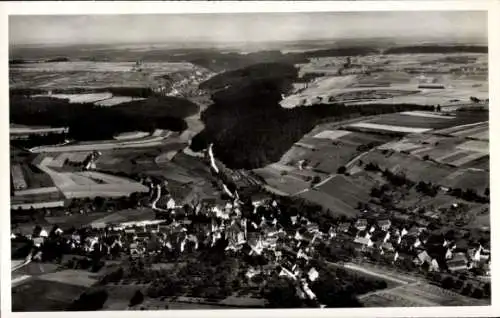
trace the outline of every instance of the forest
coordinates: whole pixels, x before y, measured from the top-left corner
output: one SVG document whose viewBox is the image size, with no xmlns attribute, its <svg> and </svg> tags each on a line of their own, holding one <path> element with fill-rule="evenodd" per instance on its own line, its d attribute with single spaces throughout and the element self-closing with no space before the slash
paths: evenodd
<svg viewBox="0 0 500 318">
<path fill-rule="evenodd" d="M 297 77 L 297 71 L 293 65 L 278 63 L 263 63 L 220 74 L 201 84 L 201 88 L 212 91 L 213 104 L 203 112 L 201 117 L 205 125 L 205 130 L 193 138 L 191 146 L 193 150 L 198 151 L 205 148 L 208 143 L 214 143 L 214 151 L 217 157 L 221 160 L 230 168 L 238 168 L 251 169 L 258 168 L 279 160 L 282 155 L 296 142 L 316 125 L 324 121 L 342 120 L 356 117 L 412 110 L 433 110 L 433 107 L 407 104 L 398 105 L 388 104 L 380 104 L 357 106 L 346 106 L 342 104 L 321 104 L 285 109 L 280 106 L 281 94 L 286 93 Z"/>
</svg>

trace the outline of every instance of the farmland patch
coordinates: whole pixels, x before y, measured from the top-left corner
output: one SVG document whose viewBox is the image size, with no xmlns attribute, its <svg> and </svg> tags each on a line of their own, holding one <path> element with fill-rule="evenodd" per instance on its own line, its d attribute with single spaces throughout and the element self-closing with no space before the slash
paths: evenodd
<svg viewBox="0 0 500 318">
<path fill-rule="evenodd" d="M 417 116 L 412 116 L 400 113 L 396 114 L 392 114 L 380 116 L 376 119 L 369 122 L 371 123 L 385 125 L 390 125 L 401 126 L 410 128 L 425 128 L 430 129 L 438 127 L 449 122 L 449 118 L 444 119 L 438 118 L 433 118 Z"/>
<path fill-rule="evenodd" d="M 422 133 L 431 130 L 430 128 L 421 128 L 407 127 L 399 126 L 388 124 L 379 124 L 375 122 L 362 122 L 358 123 L 355 123 L 348 126 L 349 127 L 360 128 L 369 130 L 371 129 L 377 131 L 388 131 L 392 132 L 411 133 Z M 399 123 L 396 120 L 395 123 Z M 386 122 L 388 121 L 383 121 Z"/>
<path fill-rule="evenodd" d="M 326 139 L 335 140 L 346 135 L 350 134 L 352 132 L 340 130 L 326 130 L 324 131 L 323 131 L 314 136 L 314 138 L 322 139 Z"/>
<path fill-rule="evenodd" d="M 70 269 L 46 274 L 39 276 L 39 279 L 47 281 L 73 285 L 85 287 L 87 288 L 97 283 L 97 279 L 91 277 L 90 272 L 81 270 L 73 270 Z"/>
<path fill-rule="evenodd" d="M 464 150 L 480 152 L 485 154 L 489 154 L 489 142 L 485 141 L 474 140 L 470 140 L 463 143 L 457 146 L 458 149 L 462 149 Z"/>
<path fill-rule="evenodd" d="M 356 217 L 360 212 L 348 204 L 324 192 L 316 190 L 310 190 L 312 191 L 307 191 L 300 194 L 297 196 L 305 200 L 322 206 L 325 210 L 329 210 L 332 216 L 345 215 L 349 217 Z"/>
<path fill-rule="evenodd" d="M 36 279 L 15 287 L 12 291 L 12 311 L 58 311 L 66 309 L 69 305 L 85 291 L 86 287 L 62 283 L 55 281 Z M 33 301 L 35 299 L 38 301 Z"/>
<path fill-rule="evenodd" d="M 379 151 L 372 151 L 362 160 L 367 163 L 371 162 L 375 163 L 383 169 L 388 169 L 394 173 L 403 173 L 411 180 L 430 182 L 439 184 L 439 181 L 451 174 L 452 168 L 434 163 L 429 161 L 425 161 L 418 158 L 400 153 L 383 154 Z"/>
<path fill-rule="evenodd" d="M 445 119 L 452 119 L 455 117 L 451 116 L 448 116 L 440 115 L 433 113 L 429 112 L 417 111 L 408 111 L 406 112 L 402 112 L 399 114 L 410 116 L 422 117 L 427 118 Z"/>
</svg>

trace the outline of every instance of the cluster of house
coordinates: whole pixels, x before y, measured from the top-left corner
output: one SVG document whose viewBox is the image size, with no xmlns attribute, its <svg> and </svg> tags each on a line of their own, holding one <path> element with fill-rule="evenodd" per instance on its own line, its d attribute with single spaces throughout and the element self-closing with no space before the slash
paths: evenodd
<svg viewBox="0 0 500 318">
<path fill-rule="evenodd" d="M 238 200 L 226 202 L 224 206 L 214 205 L 205 205 L 196 211 L 208 217 L 209 222 L 193 222 L 189 216 L 179 220 L 155 220 L 117 224 L 97 225 L 73 231 L 64 231 L 56 225 L 50 231 L 38 226 L 28 238 L 33 241 L 34 251 L 30 256 L 32 260 L 41 259 L 44 243 L 48 240 L 57 241 L 67 246 L 63 249 L 88 255 L 95 252 L 111 257 L 126 254 L 136 257 L 151 255 L 166 251 L 176 254 L 198 249 L 214 247 L 219 240 L 223 240 L 226 252 L 246 254 L 250 256 L 265 258 L 270 265 L 265 268 L 256 268 L 249 266 L 247 273 L 248 278 L 277 269 L 281 275 L 296 282 L 298 296 L 314 301 L 316 297 L 308 285 L 319 277 L 317 270 L 309 265 L 310 256 L 314 249 L 314 242 L 323 235 L 318 229 L 317 225 L 300 216 L 291 216 L 289 222 L 295 225 L 294 229 L 286 231 L 277 221 L 281 216 L 277 201 L 254 200 L 252 217 L 242 216 Z M 12 234 L 13 240 L 17 236 Z"/>
<path fill-rule="evenodd" d="M 348 222 L 343 222 L 331 227 L 326 233 L 319 230 L 319 226 L 300 215 L 283 215 L 277 202 L 268 196 L 252 199 L 253 211 L 249 214 L 242 214 L 242 204 L 236 191 L 232 191 L 223 183 L 222 188 L 230 200 L 209 203 L 197 204 L 193 209 L 193 214 L 177 218 L 174 212 L 168 220 L 152 220 L 95 226 L 67 232 L 56 226 L 49 232 L 38 226 L 30 237 L 36 252 L 30 255 L 39 259 L 45 240 L 56 240 L 63 243 L 72 250 L 77 250 L 84 254 L 97 253 L 118 257 L 124 254 L 139 257 L 161 253 L 167 251 L 175 255 L 193 250 L 214 248 L 221 240 L 227 253 L 265 258 L 268 265 L 257 267 L 249 266 L 246 276 L 250 279 L 256 275 L 262 275 L 277 270 L 281 276 L 293 281 L 299 297 L 317 303 L 316 296 L 309 286 L 320 277 L 320 273 L 311 265 L 316 253 L 317 243 L 332 241 L 353 243 L 358 250 L 365 252 L 376 252 L 394 262 L 403 259 L 410 259 L 418 266 L 425 266 L 431 271 L 448 270 L 452 272 L 471 269 L 475 267 L 486 267 L 488 274 L 491 256 L 489 250 L 481 245 L 470 247 L 468 242 L 451 242 L 439 237 L 431 236 L 425 227 L 414 226 L 409 228 L 394 226 L 389 219 L 372 221 L 362 218 Z M 212 147 L 209 147 L 208 154 L 211 166 L 215 173 L 221 173 L 213 157 Z M 204 221 L 199 221 L 198 215 L 204 215 Z M 286 228 L 280 223 L 286 219 Z M 162 193 L 157 192 L 156 201 Z M 179 208 L 172 204 L 172 210 Z"/>
<path fill-rule="evenodd" d="M 342 223 L 335 228 L 331 228 L 329 232 L 330 237 L 335 237 L 340 234 L 351 239 L 359 251 L 372 252 L 377 251 L 382 256 L 396 261 L 410 258 L 418 266 L 425 266 L 431 271 L 447 270 L 451 272 L 463 271 L 478 267 L 484 268 L 487 276 L 489 275 L 491 260 L 490 250 L 477 243 L 471 243 L 464 239 L 456 241 L 449 241 L 441 236 L 432 236 L 425 227 L 412 226 L 408 229 L 404 227 L 399 228 L 392 226 L 391 220 L 387 219 L 370 222 L 366 219 L 361 218 L 352 223 L 348 222 Z"/>
</svg>

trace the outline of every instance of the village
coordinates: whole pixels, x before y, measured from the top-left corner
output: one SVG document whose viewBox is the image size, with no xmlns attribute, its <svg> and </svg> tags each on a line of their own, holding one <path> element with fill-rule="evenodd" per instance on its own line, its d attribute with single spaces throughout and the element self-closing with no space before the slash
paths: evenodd
<svg viewBox="0 0 500 318">
<path fill-rule="evenodd" d="M 237 189 L 220 181 L 221 196 L 217 198 L 207 198 L 188 204 L 178 204 L 168 192 L 165 182 L 151 181 L 151 207 L 155 211 L 154 216 L 125 222 L 93 222 L 79 228 L 64 228 L 54 225 L 51 229 L 36 225 L 31 234 L 24 235 L 13 230 L 11 236 L 12 242 L 25 242 L 32 247 L 27 257 L 13 268 L 13 288 L 30 279 L 30 275 L 14 276 L 30 263 L 62 262 L 66 255 L 78 255 L 87 261 L 87 267 L 97 271 L 109 262 L 120 263 L 128 259 L 141 260 L 155 258 L 154 264 L 175 261 L 181 257 L 202 251 L 219 250 L 233 258 L 251 258 L 251 262 L 246 264 L 245 273 L 246 279 L 251 280 L 256 276 L 267 278 L 275 274 L 290 281 L 296 290 L 296 296 L 310 307 L 329 307 L 319 301 L 313 287 L 315 281 L 322 279 L 320 266 L 340 267 L 352 272 L 383 280 L 393 272 L 456 292 L 455 298 L 460 293 L 479 299 L 488 297 L 491 255 L 489 241 L 464 234 L 459 240 L 453 232 L 435 236 L 426 228 L 411 221 L 405 222 L 400 219 L 381 218 L 364 216 L 353 218 L 340 217 L 327 224 L 306 216 L 310 213 L 290 208 L 288 200 L 262 190 L 240 197 Z M 221 180 L 225 180 L 222 169 L 218 167 L 210 146 L 206 160 L 213 174 Z M 99 278 L 104 283 L 117 272 L 113 271 Z M 163 209 L 156 206 L 160 197 L 166 202 Z"/>
</svg>

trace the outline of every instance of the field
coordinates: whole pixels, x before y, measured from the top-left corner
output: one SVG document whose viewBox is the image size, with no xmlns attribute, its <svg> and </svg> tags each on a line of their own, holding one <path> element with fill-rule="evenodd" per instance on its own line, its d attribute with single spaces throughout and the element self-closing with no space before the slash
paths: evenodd
<svg viewBox="0 0 500 318">
<path fill-rule="evenodd" d="M 52 179 L 56 187 L 64 194 L 65 198 L 72 198 L 93 197 L 97 196 L 106 197 L 117 197 L 127 195 L 134 192 L 147 192 L 148 188 L 139 183 L 128 179 L 95 172 L 58 172 L 49 167 L 54 157 L 44 156 L 38 167 Z"/>
<path fill-rule="evenodd" d="M 487 54 L 459 54 L 427 54 L 375 55 L 351 57 L 351 66 L 345 69 L 346 58 L 333 57 L 317 58 L 311 59 L 309 63 L 297 65 L 300 69 L 300 75 L 317 74 L 321 75 L 306 85 L 296 85 L 296 90 L 282 101 L 282 107 L 290 108 L 302 105 L 310 105 L 320 102 L 344 102 L 353 104 L 376 103 L 380 102 L 397 104 L 406 103 L 429 105 L 448 105 L 468 103 L 471 95 L 483 99 L 488 98 L 487 59 Z M 443 89 L 429 89 L 419 88 L 423 84 L 443 85 Z M 453 59 L 454 63 L 450 65 L 448 58 Z M 463 70 L 474 68 L 473 72 Z"/>
<path fill-rule="evenodd" d="M 370 191 L 374 184 L 375 186 L 375 181 L 371 179 L 365 174 L 358 174 L 355 176 L 349 176 L 337 175 L 313 189 L 299 194 L 297 196 L 311 202 L 321 205 L 324 209 L 329 210 L 332 216 L 345 215 L 349 217 L 354 217 L 361 213 L 357 209 L 358 202 L 367 202 L 370 198 Z"/>
<path fill-rule="evenodd" d="M 118 149 L 140 148 L 157 147 L 166 144 L 177 144 L 181 143 L 179 139 L 173 136 L 171 132 L 167 131 L 157 131 L 159 132 L 146 136 L 138 136 L 138 138 L 131 139 L 111 140 L 107 140 L 92 142 L 82 142 L 60 146 L 45 146 L 33 148 L 29 151 L 33 153 L 44 153 L 69 152 L 98 151 Z M 184 144 L 185 147 L 188 144 Z"/>
<path fill-rule="evenodd" d="M 12 311 L 57 311 L 65 309 L 87 289 L 81 286 L 57 282 L 52 281 L 35 279 L 15 287 L 12 290 Z"/>
<path fill-rule="evenodd" d="M 52 98 L 64 99 L 69 100 L 69 103 L 93 103 L 109 99 L 114 96 L 110 93 L 89 93 L 87 94 L 61 94 L 39 95 L 33 95 L 31 96 L 35 98 L 38 97 L 44 97 L 49 96 Z"/>
<path fill-rule="evenodd" d="M 71 270 L 67 270 L 59 271 L 45 274 L 38 276 L 38 279 L 54 283 L 68 284 L 88 288 L 97 283 L 97 279 L 93 278 L 90 272 L 81 270 Z"/>
<path fill-rule="evenodd" d="M 195 76 L 195 82 L 200 81 L 200 78 L 208 77 L 211 73 L 205 69 L 190 63 L 149 63 L 141 65 L 137 68 L 135 62 L 104 62 L 82 61 L 76 61 L 72 62 L 40 63 L 29 64 L 10 65 L 11 88 L 29 88 L 60 89 L 76 87 L 93 88 L 121 86 L 119 87 L 155 87 L 161 85 L 165 80 L 161 77 L 167 74 L 175 74 L 169 77 L 179 77 L 188 82 L 193 82 L 191 76 Z"/>
<path fill-rule="evenodd" d="M 125 210 L 113 213 L 114 214 L 109 214 L 105 216 L 98 219 L 94 219 L 89 225 L 98 225 L 111 223 L 115 224 L 119 223 L 137 221 L 150 220 L 155 219 L 155 215 L 153 210 L 145 208 L 140 208 L 133 210 Z"/>
<path fill-rule="evenodd" d="M 276 166 L 269 166 L 262 168 L 253 170 L 253 172 L 265 180 L 266 184 L 282 193 L 286 195 L 290 195 L 298 192 L 309 187 L 309 183 L 299 177 L 294 176 L 287 173 L 283 173 L 282 170 L 277 169 Z"/>
<path fill-rule="evenodd" d="M 480 300 L 463 296 L 441 288 L 427 283 L 414 283 L 375 293 L 361 299 L 362 302 L 365 307 L 404 307 L 411 306 L 415 307 L 432 306 L 468 306 L 487 305 L 487 302 Z"/>
<path fill-rule="evenodd" d="M 488 171 L 462 170 L 460 170 L 442 180 L 442 184 L 446 186 L 451 187 L 465 189 L 474 189 L 480 194 L 484 193 L 485 189 L 490 187 L 490 176 Z"/>
<path fill-rule="evenodd" d="M 382 131 L 408 133 L 422 133 L 434 129 L 443 129 L 460 125 L 469 124 L 487 120 L 488 118 L 487 114 L 464 114 L 458 113 L 453 116 L 449 116 L 435 115 L 430 113 L 416 112 L 402 112 L 402 113 L 382 115 L 378 116 L 371 120 L 354 123 L 347 126 L 349 128 L 363 129 L 369 132 L 371 130 L 378 132 Z"/>
<path fill-rule="evenodd" d="M 60 191 L 56 187 L 54 191 L 53 187 L 51 188 L 44 188 L 29 190 L 27 191 L 34 191 L 29 193 L 15 193 L 15 195 L 11 197 L 11 205 L 24 204 L 28 203 L 41 202 L 47 202 L 64 200 L 64 198 Z M 51 190 L 50 192 L 38 191 L 39 190 L 47 190 Z"/>
<path fill-rule="evenodd" d="M 389 124 L 382 124 L 371 122 L 361 122 L 359 123 L 352 124 L 347 127 L 352 128 L 359 128 L 365 131 L 369 131 L 371 130 L 376 132 L 381 131 L 397 132 L 406 133 L 422 133 L 431 129 L 429 128 L 418 128 L 401 126 L 397 126 Z"/>
<path fill-rule="evenodd" d="M 149 135 L 150 134 L 146 132 L 142 132 L 138 131 L 139 132 L 134 132 L 122 133 L 114 137 L 117 140 L 123 140 L 136 139 L 143 138 Z"/>
<path fill-rule="evenodd" d="M 432 129 L 439 128 L 442 126 L 454 125 L 453 124 L 455 117 L 449 116 L 442 116 L 438 118 L 434 117 L 425 116 L 417 116 L 411 115 L 407 112 L 405 113 L 391 114 L 379 116 L 376 120 L 369 121 L 371 123 L 385 125 L 395 125 L 414 128 L 423 128 Z"/>
<path fill-rule="evenodd" d="M 478 212 L 489 205 L 485 204 L 465 201 L 444 193 L 438 193 L 435 197 L 425 196 L 420 193 L 418 193 L 413 188 L 405 197 L 405 199 L 401 201 L 397 204 L 398 207 L 407 208 L 411 210 L 418 208 L 424 208 L 428 211 L 433 211 L 437 212 L 441 209 L 450 209 L 453 204 L 462 204 L 467 207 L 467 217 L 474 218 L 476 214 L 475 210 L 479 208 Z"/>
<path fill-rule="evenodd" d="M 489 171 L 450 168 L 452 167 L 426 160 L 422 160 L 414 156 L 396 152 L 385 154 L 377 150 L 369 153 L 363 160 L 367 163 L 372 162 L 377 164 L 383 169 L 388 169 L 395 173 L 404 173 L 408 179 L 415 181 L 422 181 L 437 184 L 448 187 L 467 189 L 474 189 L 479 193 L 483 193 L 486 187 L 489 187 Z"/>
<path fill-rule="evenodd" d="M 412 135 L 397 141 L 387 143 L 377 148 L 383 150 L 385 149 L 400 152 L 408 153 L 421 159 L 429 159 L 441 163 L 457 167 L 472 167 L 481 168 L 484 170 L 489 170 L 489 168 L 484 166 L 485 161 L 489 155 L 489 141 L 465 140 L 459 137 L 447 137 L 422 134 L 423 135 Z"/>
<path fill-rule="evenodd" d="M 38 95 L 32 95 L 33 98 L 40 97 L 48 97 L 61 99 L 65 99 L 69 101 L 69 103 L 89 103 L 93 104 L 97 106 L 102 106 L 106 107 L 113 106 L 124 103 L 133 101 L 144 100 L 144 98 L 127 96 L 115 96 L 110 92 L 106 92 L 102 93 L 86 93 L 64 94 L 54 94 L 46 95 L 48 94 Z"/>
<path fill-rule="evenodd" d="M 54 184 L 50 177 L 34 165 L 27 163 L 22 165 L 21 166 L 24 177 L 28 186 L 27 189 L 37 189 L 42 188 L 53 187 Z"/>
<path fill-rule="evenodd" d="M 438 183 L 454 171 L 452 168 L 428 161 L 425 161 L 418 158 L 400 153 L 384 154 L 377 150 L 370 153 L 362 159 L 367 163 L 371 162 L 379 165 L 383 169 L 388 169 L 395 173 L 404 172 L 409 180 L 421 180 L 427 182 Z"/>
</svg>

